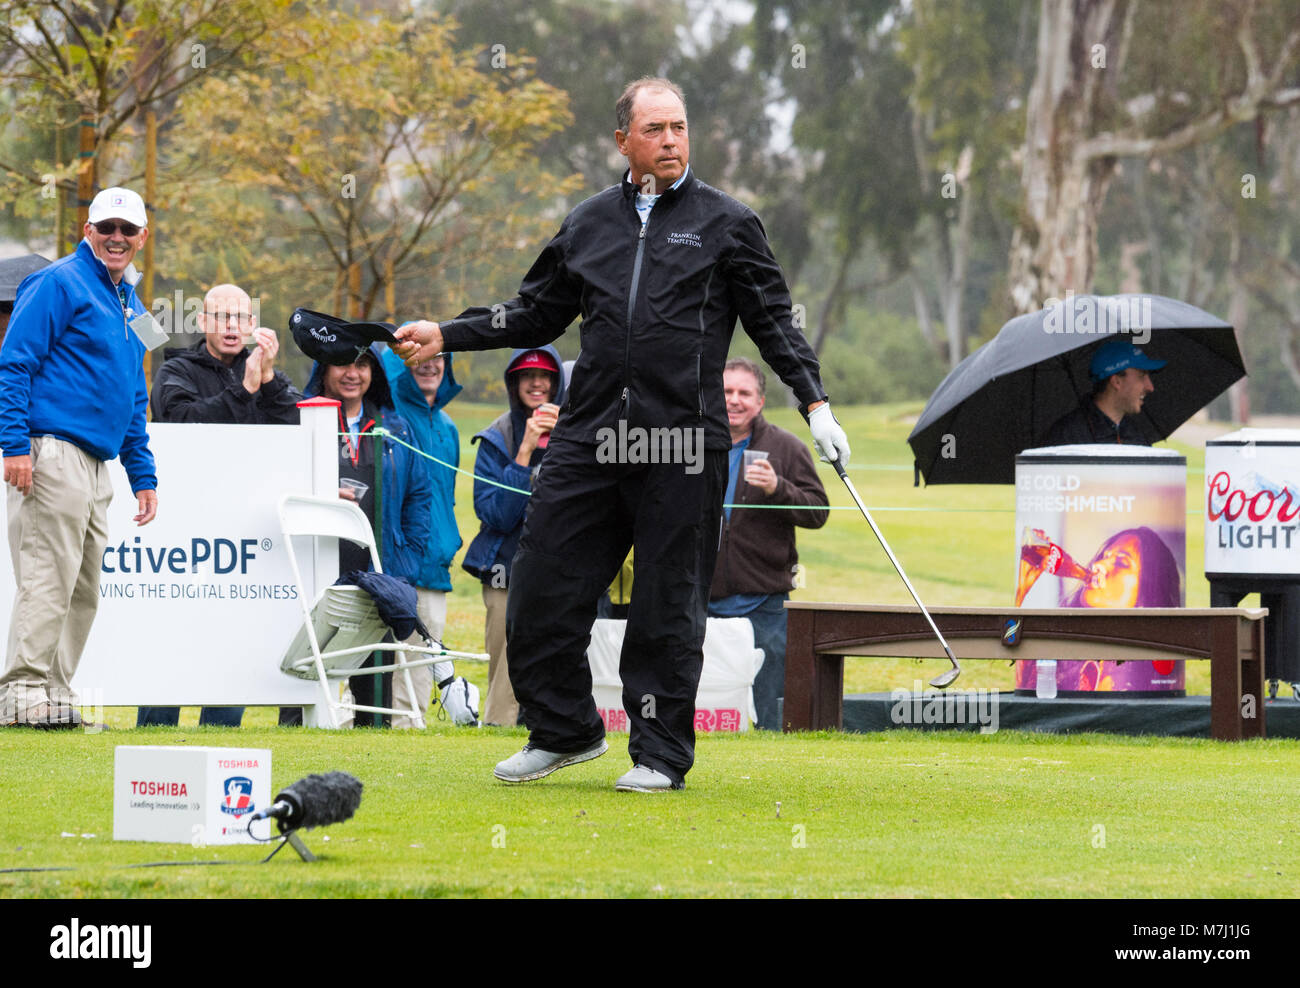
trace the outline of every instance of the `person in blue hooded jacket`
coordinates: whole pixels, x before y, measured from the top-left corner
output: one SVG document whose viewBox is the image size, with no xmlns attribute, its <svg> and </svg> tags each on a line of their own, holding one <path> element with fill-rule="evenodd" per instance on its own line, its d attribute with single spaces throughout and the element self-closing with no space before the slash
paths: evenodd
<svg viewBox="0 0 1300 988">
<path fill-rule="evenodd" d="M 462 567 L 481 581 L 486 612 L 485 646 L 489 654 L 489 685 L 482 718 L 489 725 L 515 726 L 519 718 L 519 707 L 510 682 L 506 658 L 505 614 L 510 567 L 520 540 L 528 499 L 532 476 L 543 455 L 565 394 L 558 350 L 549 345 L 535 349 L 515 349 L 503 375 L 510 408 L 472 439 L 479 444 L 475 465 L 474 501 L 481 528 L 468 549 Z"/>
<path fill-rule="evenodd" d="M 432 484 L 418 454 L 386 437 L 380 445 L 369 433 L 378 425 L 406 444 L 414 445 L 414 435 L 394 406 L 392 392 L 377 346 L 373 346 L 354 363 L 340 366 L 315 364 L 304 392 L 307 397 L 322 396 L 339 400 L 340 466 L 340 496 L 357 502 L 375 530 L 380 533 L 380 559 L 384 573 L 416 584 L 432 528 Z M 357 675 L 349 681 L 357 703 L 391 707 L 391 674 L 383 674 L 382 697 L 375 695 L 374 675 Z M 340 573 L 371 568 L 368 552 L 347 540 L 340 540 Z M 375 715 L 358 712 L 357 725 L 376 724 Z"/>
<path fill-rule="evenodd" d="M 451 590 L 450 565 L 462 542 L 454 512 L 456 468 L 459 464 L 459 432 L 444 407 L 463 389 L 454 379 L 451 353 L 409 370 L 395 354 L 386 350 L 382 356 L 384 369 L 392 388 L 395 407 L 410 429 L 418 449 L 442 462 L 415 456 L 431 483 L 431 531 L 414 580 L 419 616 L 435 639 L 441 642 L 446 623 L 447 593 Z M 423 666 L 410 671 L 415 697 L 407 696 L 402 676 L 393 680 L 394 705 L 398 707 L 417 705 L 422 714 L 427 710 L 433 683 L 433 667 Z M 415 727 L 413 718 L 394 716 L 394 728 Z M 417 633 L 407 640 L 419 644 Z"/>
</svg>

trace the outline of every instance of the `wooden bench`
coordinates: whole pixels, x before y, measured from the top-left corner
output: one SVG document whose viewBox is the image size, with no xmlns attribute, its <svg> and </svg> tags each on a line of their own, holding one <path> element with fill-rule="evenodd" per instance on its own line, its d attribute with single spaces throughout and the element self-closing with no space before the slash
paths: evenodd
<svg viewBox="0 0 1300 988">
<path fill-rule="evenodd" d="M 1028 609 L 935 607 L 928 610 L 959 660 L 1106 659 L 1110 660 L 1207 659 L 1211 662 L 1211 736 L 1219 741 L 1265 737 L 1263 636 L 1265 608 Z M 783 726 L 784 731 L 842 729 L 843 656 L 939 658 L 948 659 L 924 616 L 916 607 L 787 601 L 789 615 Z M 1016 646 L 1006 646 L 1001 637 L 1010 619 L 1022 621 Z"/>
</svg>

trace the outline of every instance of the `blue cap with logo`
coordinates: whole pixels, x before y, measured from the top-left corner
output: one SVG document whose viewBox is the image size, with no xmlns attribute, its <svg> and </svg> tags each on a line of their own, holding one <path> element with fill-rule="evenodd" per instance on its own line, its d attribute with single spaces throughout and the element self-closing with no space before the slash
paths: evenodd
<svg viewBox="0 0 1300 988">
<path fill-rule="evenodd" d="M 1147 371 L 1158 371 L 1166 366 L 1167 361 L 1154 359 L 1147 356 L 1132 343 L 1124 340 L 1114 340 L 1102 345 L 1093 356 L 1090 366 L 1090 375 L 1094 381 L 1102 381 L 1131 367 Z"/>
</svg>

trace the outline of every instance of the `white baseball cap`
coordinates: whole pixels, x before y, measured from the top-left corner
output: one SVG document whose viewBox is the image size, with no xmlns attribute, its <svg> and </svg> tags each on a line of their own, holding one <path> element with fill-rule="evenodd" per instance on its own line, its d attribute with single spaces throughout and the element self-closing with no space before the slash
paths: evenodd
<svg viewBox="0 0 1300 988">
<path fill-rule="evenodd" d="M 93 224 L 108 219 L 117 219 L 124 220 L 139 227 L 147 227 L 148 223 L 144 203 L 141 197 L 133 191 L 120 187 L 113 187 L 102 190 L 95 196 L 89 208 L 88 221 Z"/>
</svg>

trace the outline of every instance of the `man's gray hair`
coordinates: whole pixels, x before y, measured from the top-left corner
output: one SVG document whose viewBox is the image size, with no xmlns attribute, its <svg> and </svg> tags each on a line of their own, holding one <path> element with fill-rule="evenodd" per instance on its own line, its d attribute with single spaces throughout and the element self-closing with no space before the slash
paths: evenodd
<svg viewBox="0 0 1300 988">
<path fill-rule="evenodd" d="M 759 364 L 746 357 L 732 357 L 727 360 L 724 366 L 724 372 L 739 369 L 747 371 L 753 376 L 757 384 L 760 397 L 765 397 L 765 374 Z"/>
<path fill-rule="evenodd" d="M 641 77 L 627 85 L 616 103 L 617 130 L 625 134 L 629 133 L 633 103 L 638 92 L 643 89 L 663 89 L 672 92 L 682 103 L 684 110 L 686 105 L 684 94 L 681 88 L 666 78 L 658 77 Z"/>
</svg>

